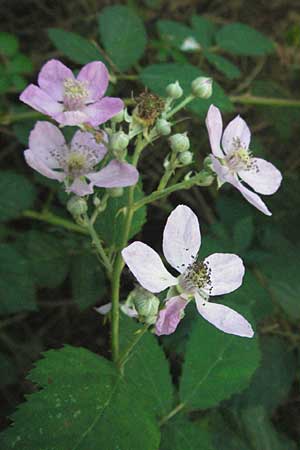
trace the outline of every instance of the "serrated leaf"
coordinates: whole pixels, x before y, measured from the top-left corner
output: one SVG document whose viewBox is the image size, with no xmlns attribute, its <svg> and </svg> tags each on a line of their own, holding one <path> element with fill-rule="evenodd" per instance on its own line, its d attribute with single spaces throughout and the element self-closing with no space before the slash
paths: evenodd
<svg viewBox="0 0 300 450">
<path fill-rule="evenodd" d="M 134 389 L 129 383 L 124 381 L 112 363 L 86 349 L 67 346 L 60 350 L 52 350 L 45 353 L 44 358 L 40 360 L 30 374 L 29 379 L 44 389 L 30 395 L 13 415 L 14 425 L 2 433 L 1 449 L 42 450 L 97 450 L 101 449 L 110 450 L 153 450 L 159 447 L 159 431 L 153 415 L 144 409 L 143 405 L 135 395 Z"/>
<path fill-rule="evenodd" d="M 3 194 L 0 199 L 0 221 L 3 222 L 19 217 L 24 210 L 30 208 L 34 203 L 36 196 L 36 192 L 34 187 L 27 178 L 20 174 L 18 174 L 12 171 L 0 171 L 0 189 Z"/>
<path fill-rule="evenodd" d="M 47 31 L 50 39 L 57 49 L 65 55 L 71 60 L 77 63 L 81 64 L 85 64 L 90 62 L 100 60 L 102 62 L 103 58 L 100 52 L 94 44 L 76 33 L 71 32 L 63 30 L 56 28 L 51 28 Z"/>
<path fill-rule="evenodd" d="M 180 48 L 185 40 L 186 39 L 194 36 L 193 30 L 189 27 L 179 22 L 171 20 L 159 20 L 156 25 L 157 25 L 158 32 L 161 38 L 165 40 L 169 43 L 175 47 Z"/>
<path fill-rule="evenodd" d="M 17 37 L 10 33 L 6 32 L 0 32 L 0 53 L 4 54 L 5 56 L 10 57 L 14 55 L 17 51 L 19 47 L 19 43 Z"/>
<path fill-rule="evenodd" d="M 72 292 L 73 298 L 81 310 L 82 309 L 88 308 L 97 303 L 103 296 L 106 289 L 105 276 L 98 260 L 93 254 L 87 253 L 80 255 L 73 256 L 72 263 L 71 276 Z"/>
<path fill-rule="evenodd" d="M 238 78 L 241 76 L 241 72 L 239 68 L 234 64 L 230 61 L 224 57 L 213 53 L 207 52 L 203 53 L 210 64 L 211 64 L 218 70 L 230 79 L 230 80 Z"/>
<path fill-rule="evenodd" d="M 30 273 L 28 261 L 11 245 L 7 244 L 0 244 L 0 296 L 1 300 L 0 305 L 0 314 L 10 314 L 22 311 L 31 311 L 36 310 L 34 283 Z"/>
<path fill-rule="evenodd" d="M 166 423 L 162 429 L 162 437 L 160 450 L 216 450 L 212 443 L 212 435 L 197 423 L 193 423 L 184 417 L 177 418 Z"/>
<path fill-rule="evenodd" d="M 234 23 L 232 24 L 226 25 L 220 29 L 216 35 L 217 44 L 223 49 L 231 53 L 239 55 L 258 56 L 270 53 L 274 50 L 274 44 L 268 37 L 251 27 L 241 23 Z"/>
<path fill-rule="evenodd" d="M 146 332 L 134 347 L 125 365 L 125 376 L 135 387 L 137 397 L 145 399 L 148 407 L 158 417 L 165 415 L 171 410 L 172 405 L 173 389 L 168 362 L 164 353 L 158 342 L 157 338 L 149 332 Z M 122 316 L 120 337 L 121 351 L 124 352 L 131 344 L 136 339 L 138 331 L 141 330 L 141 326 L 136 324 L 132 319 Z"/>
<path fill-rule="evenodd" d="M 95 227 L 101 238 L 106 244 L 107 246 L 111 246 L 116 249 L 119 249 L 122 242 L 122 234 L 119 230 L 123 230 L 125 219 L 125 212 L 123 208 L 127 207 L 128 189 L 126 189 L 122 197 L 114 198 L 109 198 L 107 207 L 103 213 L 99 216 L 95 223 Z M 144 207 L 136 211 L 133 217 L 129 238 L 130 239 L 140 231 L 146 219 L 146 208 Z M 138 185 L 135 189 L 134 197 L 136 201 L 142 198 L 143 194 L 141 189 Z"/>
<path fill-rule="evenodd" d="M 127 6 L 119 5 L 105 7 L 99 16 L 99 30 L 102 42 L 106 51 L 110 58 L 120 71 L 126 71 L 140 59 L 144 53 L 147 41 L 146 31 L 143 23 L 139 16 Z"/>
<path fill-rule="evenodd" d="M 191 19 L 191 24 L 196 38 L 203 48 L 211 47 L 214 43 L 214 36 L 216 31 L 216 27 L 214 23 L 207 19 L 201 16 L 197 15 L 193 15 Z"/>
<path fill-rule="evenodd" d="M 204 320 L 199 318 L 195 323 L 188 343 L 180 386 L 180 397 L 182 402 L 191 408 L 205 409 L 217 405 L 223 400 L 228 398 L 233 394 L 241 391 L 248 385 L 251 378 L 258 365 L 260 354 L 256 338 L 248 339 L 223 333 L 215 328 Z"/>
<path fill-rule="evenodd" d="M 144 85 L 159 95 L 165 96 L 165 90 L 167 85 L 172 82 L 178 80 L 186 95 L 191 92 L 191 84 L 194 79 L 200 76 L 205 76 L 205 74 L 193 65 L 189 64 L 166 63 L 164 64 L 154 64 L 147 67 L 140 72 L 140 79 Z M 233 111 L 233 106 L 231 102 L 224 92 L 220 85 L 214 81 L 213 84 L 213 95 L 208 99 L 196 99 L 188 105 L 188 109 L 201 116 L 202 118 L 207 112 L 211 103 L 217 106 L 223 111 Z"/>
</svg>

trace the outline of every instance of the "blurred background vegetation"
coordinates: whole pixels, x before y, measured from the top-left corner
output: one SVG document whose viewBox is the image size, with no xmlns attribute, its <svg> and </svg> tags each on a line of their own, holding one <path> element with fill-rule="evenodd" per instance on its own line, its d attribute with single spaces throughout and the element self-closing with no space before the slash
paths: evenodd
<svg viewBox="0 0 300 450">
<path fill-rule="evenodd" d="M 300 215 L 300 4 L 297 0 L 249 1 L 234 0 L 180 1 L 148 0 L 123 2 L 140 18 L 135 24 L 138 38 L 122 49 L 122 32 L 117 49 L 110 45 L 110 34 L 123 29 L 117 19 L 122 11 L 105 9 L 117 2 L 94 0 L 51 1 L 39 0 L 1 1 L 0 63 L 0 129 L 1 133 L 0 214 L 0 370 L 1 428 L 9 424 L 7 417 L 33 388 L 24 377 L 42 351 L 69 343 L 86 347 L 108 356 L 108 328 L 91 307 L 110 300 L 105 278 L 98 268 L 96 258 L 91 252 L 88 238 L 75 226 L 70 225 L 71 219 L 65 210 L 66 196 L 58 185 L 37 175 L 24 164 L 23 151 L 27 145 L 29 132 L 40 115 L 20 103 L 17 96 L 29 82 L 34 82 L 43 63 L 52 58 L 58 58 L 74 69 L 92 60 L 101 59 L 109 65 L 112 75 L 111 94 L 127 99 L 129 107 L 134 104 L 134 98 L 147 88 L 161 95 L 168 83 L 178 79 L 187 90 L 191 80 L 201 72 L 212 76 L 215 82 L 214 98 L 204 102 L 198 101 L 182 114 L 176 129 L 179 133 L 188 130 L 197 169 L 210 150 L 203 120 L 210 101 L 222 108 L 227 123 L 237 112 L 246 119 L 253 133 L 252 150 L 275 164 L 283 172 L 284 180 L 279 192 L 266 200 L 273 214 L 272 219 L 264 216 L 245 202 L 238 193 L 225 185 L 219 193 L 214 187 L 180 192 L 150 207 L 147 212 L 148 221 L 138 236 L 159 250 L 162 231 L 168 212 L 181 201 L 191 206 L 201 220 L 205 249 L 202 255 L 217 251 L 239 253 L 246 262 L 248 270 L 243 288 L 229 296 L 237 309 L 248 308 L 260 336 L 262 361 L 248 389 L 206 413 L 208 426 L 217 425 L 223 433 L 214 443 L 218 450 L 266 450 L 295 449 L 300 440 L 299 346 L 300 342 L 300 241 L 299 237 Z M 163 140 L 145 153 L 141 162 L 144 191 L 150 192 L 158 183 L 167 149 Z M 186 338 L 194 318 L 190 313 L 175 334 L 161 341 L 170 358 L 175 383 L 179 376 Z M 192 36 L 198 45 L 193 51 L 182 51 L 182 42 Z M 112 221 L 122 202 L 119 198 L 106 213 Z M 235 23 L 243 23 L 264 34 L 255 34 L 247 28 L 225 29 Z M 126 271 L 123 286 L 125 294 L 132 285 L 132 279 Z M 111 230 L 99 225 L 102 235 L 110 236 Z M 144 22 L 148 39 L 140 25 L 140 19 Z"/>
</svg>

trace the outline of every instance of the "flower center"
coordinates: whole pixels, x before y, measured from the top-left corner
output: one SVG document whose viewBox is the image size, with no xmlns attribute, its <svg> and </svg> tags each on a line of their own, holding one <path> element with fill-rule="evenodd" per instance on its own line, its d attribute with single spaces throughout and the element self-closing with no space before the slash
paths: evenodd
<svg viewBox="0 0 300 450">
<path fill-rule="evenodd" d="M 86 83 L 68 78 L 64 82 L 64 98 L 63 102 L 66 110 L 75 110 L 82 109 L 85 105 L 89 93 L 86 87 Z"/>
<path fill-rule="evenodd" d="M 83 154 L 76 152 L 71 152 L 68 156 L 66 163 L 67 169 L 68 174 L 74 177 L 82 175 L 86 168 L 86 156 Z"/>
<path fill-rule="evenodd" d="M 237 172 L 240 170 L 253 170 L 253 169 L 257 171 L 257 167 L 254 161 L 252 154 L 250 150 L 246 148 L 239 138 L 234 138 L 232 144 L 231 152 L 227 154 L 225 158 L 227 165 L 232 172 Z"/>
<path fill-rule="evenodd" d="M 206 288 L 211 291 L 211 270 L 208 262 L 198 261 L 200 262 L 195 262 L 189 265 L 183 274 L 179 278 L 179 284 L 183 291 L 188 293 L 192 293 L 200 289 Z"/>
</svg>

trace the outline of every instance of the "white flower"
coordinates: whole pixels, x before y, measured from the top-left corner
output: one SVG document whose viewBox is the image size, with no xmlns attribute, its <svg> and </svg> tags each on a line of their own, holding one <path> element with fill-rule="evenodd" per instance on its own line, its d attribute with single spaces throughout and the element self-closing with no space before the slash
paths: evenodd
<svg viewBox="0 0 300 450">
<path fill-rule="evenodd" d="M 208 302 L 210 296 L 222 295 L 233 291 L 241 286 L 244 273 L 244 266 L 242 261 L 237 255 L 216 253 L 209 256 L 202 261 L 198 261 L 197 257 L 201 242 L 201 236 L 197 217 L 189 207 L 180 204 L 169 216 L 163 234 L 163 249 L 164 255 L 169 264 L 181 274 L 176 278 L 167 271 L 159 255 L 150 246 L 138 241 L 131 244 L 122 251 L 122 255 L 126 263 L 140 284 L 146 289 L 154 293 L 160 292 L 170 287 L 170 296 L 167 300 L 164 308 L 160 311 L 156 326 L 156 334 L 160 335 L 174 332 L 183 315 L 184 310 L 190 299 L 195 298 L 198 311 L 206 320 L 224 332 L 246 337 L 253 337 L 253 331 L 251 326 L 241 315 L 224 305 Z"/>
<path fill-rule="evenodd" d="M 282 176 L 279 170 L 272 164 L 262 159 L 253 157 L 249 149 L 251 133 L 245 121 L 239 116 L 236 117 L 228 124 L 223 133 L 223 127 L 221 114 L 218 108 L 211 104 L 206 119 L 206 125 L 208 130 L 210 143 L 212 151 L 211 159 L 213 168 L 217 175 L 221 183 L 228 182 L 238 189 L 245 198 L 250 203 L 266 215 L 271 215 L 271 213 L 265 204 L 257 194 L 250 190 L 241 183 L 241 180 L 245 182 L 259 194 L 270 195 L 277 191 L 282 181 Z M 222 139 L 222 150 L 220 144 Z"/>
</svg>

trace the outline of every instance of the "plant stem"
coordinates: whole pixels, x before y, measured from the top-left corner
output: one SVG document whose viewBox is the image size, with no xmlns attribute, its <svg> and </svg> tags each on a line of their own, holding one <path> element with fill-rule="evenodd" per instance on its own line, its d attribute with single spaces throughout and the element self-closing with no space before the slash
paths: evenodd
<svg viewBox="0 0 300 450">
<path fill-rule="evenodd" d="M 166 119 L 168 119 L 170 118 L 180 110 L 186 106 L 188 104 L 195 99 L 195 96 L 193 95 L 189 95 L 183 100 L 174 108 L 168 113 L 166 115 Z"/>
<path fill-rule="evenodd" d="M 177 158 L 177 154 L 174 152 L 172 152 L 168 167 L 167 168 L 162 178 L 161 179 L 157 189 L 157 191 L 160 191 L 164 189 L 168 183 L 176 168 Z"/>
<path fill-rule="evenodd" d="M 24 121 L 22 120 L 37 119 L 44 117 L 41 113 L 32 111 L 27 111 L 29 112 L 10 114 L 4 114 L 0 116 L 0 124 L 3 125 L 9 125 L 15 122 Z"/>
<path fill-rule="evenodd" d="M 135 337 L 120 357 L 118 361 L 118 365 L 121 371 L 123 370 L 126 363 L 129 357 L 129 356 L 133 349 L 135 347 L 146 332 L 148 330 L 149 326 L 150 325 L 146 324 L 144 326 L 137 331 Z"/>
<path fill-rule="evenodd" d="M 68 230 L 69 231 L 71 231 L 86 235 L 88 234 L 88 232 L 85 228 L 70 221 L 61 217 L 57 216 L 50 212 L 44 212 L 40 213 L 35 211 L 29 210 L 25 210 L 23 213 L 23 217 L 34 219 L 51 224 L 52 225 L 58 226 Z"/>
<path fill-rule="evenodd" d="M 92 239 L 92 242 L 96 248 L 97 251 L 101 259 L 101 261 L 106 269 L 109 278 L 111 278 L 112 270 L 112 265 L 102 245 L 98 235 L 94 227 L 92 222 L 87 215 L 84 216 L 85 220 L 86 226 L 90 235 Z"/>
<path fill-rule="evenodd" d="M 162 426 L 168 421 L 185 407 L 185 403 L 179 403 L 174 409 L 170 411 L 170 413 L 165 416 L 160 420 L 159 425 Z"/>
<path fill-rule="evenodd" d="M 259 97 L 246 94 L 245 95 L 237 96 L 230 96 L 230 100 L 234 103 L 238 103 L 254 105 L 259 105 L 283 107 L 300 107 L 300 100 L 277 98 Z"/>
</svg>

